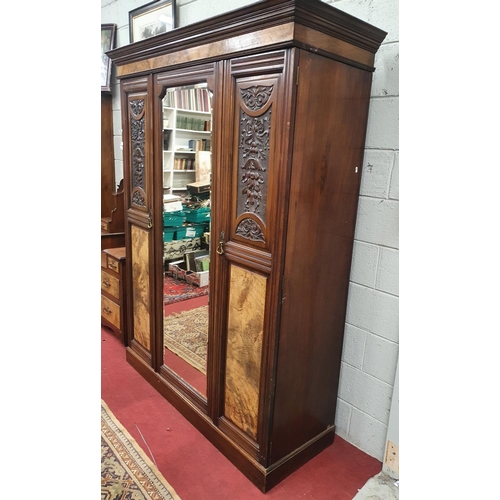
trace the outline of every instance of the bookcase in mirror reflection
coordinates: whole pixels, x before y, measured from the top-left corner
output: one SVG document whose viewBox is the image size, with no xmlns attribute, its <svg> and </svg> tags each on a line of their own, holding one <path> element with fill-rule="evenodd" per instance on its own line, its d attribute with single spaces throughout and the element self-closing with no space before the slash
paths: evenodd
<svg viewBox="0 0 500 500">
<path fill-rule="evenodd" d="M 164 99 L 163 116 L 163 177 L 164 189 L 168 189 L 172 192 L 179 192 L 186 191 L 186 184 L 210 178 L 211 164 L 211 112 L 200 109 L 184 109 L 165 106 L 165 102 L 173 102 L 171 95 L 168 91 Z M 209 104 L 205 104 L 199 108 L 209 109 Z M 193 108 L 198 104 L 193 102 Z"/>
</svg>

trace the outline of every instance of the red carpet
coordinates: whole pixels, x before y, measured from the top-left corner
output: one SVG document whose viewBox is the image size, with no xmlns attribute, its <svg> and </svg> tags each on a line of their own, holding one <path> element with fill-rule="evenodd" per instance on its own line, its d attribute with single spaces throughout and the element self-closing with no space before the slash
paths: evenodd
<svg viewBox="0 0 500 500">
<path fill-rule="evenodd" d="M 175 279 L 169 276 L 164 276 L 164 304 L 171 304 L 175 303 L 196 297 L 207 295 L 209 287 L 208 286 L 200 287 L 190 284 L 185 281 Z"/>
<path fill-rule="evenodd" d="M 101 396 L 115 415 L 158 467 L 160 471 L 177 492 L 182 500 L 284 500 L 305 499 L 328 500 L 351 500 L 368 479 L 381 471 L 382 465 L 379 461 L 367 455 L 337 436 L 332 446 L 325 450 L 267 493 L 262 493 L 127 363 L 125 359 L 125 348 L 108 328 L 102 327 Z"/>
</svg>

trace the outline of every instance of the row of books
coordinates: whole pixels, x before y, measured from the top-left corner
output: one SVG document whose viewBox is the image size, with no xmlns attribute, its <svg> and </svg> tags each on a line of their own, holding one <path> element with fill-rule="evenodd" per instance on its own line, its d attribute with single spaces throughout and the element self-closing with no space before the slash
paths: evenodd
<svg viewBox="0 0 500 500">
<path fill-rule="evenodd" d="M 205 88 L 180 88 L 178 89 L 169 89 L 165 95 L 164 102 L 167 107 L 170 107 L 195 111 L 210 112 L 211 108 L 209 91 Z"/>
<path fill-rule="evenodd" d="M 195 159 L 189 158 L 175 158 L 174 161 L 173 169 L 176 170 L 194 170 L 196 166 Z"/>
<path fill-rule="evenodd" d="M 188 146 L 191 151 L 211 151 L 211 140 L 207 139 L 203 139 L 199 140 L 189 140 L 188 142 Z"/>
<path fill-rule="evenodd" d="M 181 115 L 177 115 L 176 122 L 176 128 L 197 131 L 211 131 L 211 120 L 206 120 L 199 118 L 189 116 Z"/>
</svg>

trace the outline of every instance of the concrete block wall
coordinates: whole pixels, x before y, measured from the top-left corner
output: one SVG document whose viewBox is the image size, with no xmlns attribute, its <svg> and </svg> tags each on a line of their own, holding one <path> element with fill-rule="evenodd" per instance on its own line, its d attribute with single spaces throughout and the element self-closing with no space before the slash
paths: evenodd
<svg viewBox="0 0 500 500">
<path fill-rule="evenodd" d="M 363 169 L 351 273 L 336 423 L 336 433 L 378 460 L 384 461 L 392 399 L 399 349 L 399 118 L 399 49 L 398 0 L 329 0 L 329 4 L 385 30 L 388 34 L 376 55 Z"/>
<path fill-rule="evenodd" d="M 399 350 L 398 313 L 399 298 L 398 275 L 399 236 L 398 225 L 399 203 L 399 140 L 398 136 L 399 56 L 398 0 L 326 0 L 327 3 L 385 30 L 388 34 L 376 56 L 368 127 L 351 274 L 336 423 L 336 432 L 346 440 L 382 462 L 384 458 L 392 396 Z M 254 3 L 246 0 L 178 0 L 178 25 L 182 26 Z M 101 0 L 101 23 L 117 23 L 117 47 L 129 43 L 128 11 L 149 2 L 141 0 Z M 115 160 L 117 181 L 123 177 L 119 91 L 117 83 L 113 80 L 113 113 L 115 136 Z"/>
</svg>

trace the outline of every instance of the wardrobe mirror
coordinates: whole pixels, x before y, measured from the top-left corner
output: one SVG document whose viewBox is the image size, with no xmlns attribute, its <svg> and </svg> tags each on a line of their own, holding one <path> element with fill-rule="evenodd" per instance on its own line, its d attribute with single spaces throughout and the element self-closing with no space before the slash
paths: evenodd
<svg viewBox="0 0 500 500">
<path fill-rule="evenodd" d="M 206 399 L 207 390 L 207 351 L 210 290 L 209 276 L 210 264 L 211 164 L 212 94 L 204 84 L 167 88 L 163 100 L 163 258 L 163 303 L 164 333 L 163 337 L 164 365 Z"/>
</svg>

